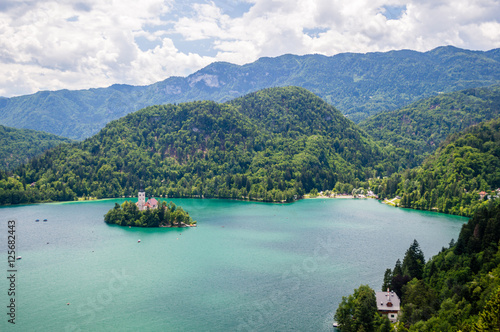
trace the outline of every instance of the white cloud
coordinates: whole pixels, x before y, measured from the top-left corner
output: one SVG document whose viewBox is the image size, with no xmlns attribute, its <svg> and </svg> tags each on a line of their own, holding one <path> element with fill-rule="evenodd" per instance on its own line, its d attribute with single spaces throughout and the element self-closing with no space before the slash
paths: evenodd
<svg viewBox="0 0 500 332">
<path fill-rule="evenodd" d="M 165 24 L 161 17 L 170 11 L 172 3 L 163 0 L 119 1 L 91 1 L 83 2 L 46 0 L 24 4 L 14 3 L 0 13 L 0 95 L 8 96 L 29 93 L 39 90 L 68 88 L 73 89 L 106 86 L 116 83 L 147 84 L 163 79 L 171 75 L 184 75 L 193 68 L 199 68 L 213 61 L 202 56 L 180 53 L 168 38 L 164 38 L 161 33 L 151 33 L 143 30 L 145 26 L 153 26 Z M 134 38 L 141 35 L 159 41 L 160 46 L 150 50 L 141 51 Z"/>
<path fill-rule="evenodd" d="M 303 54 L 316 53 L 331 55 L 341 52 L 365 52 L 407 48 L 422 51 L 449 44 L 466 48 L 483 50 L 500 47 L 500 2 L 496 0 L 307 0 L 283 0 L 221 1 L 193 0 L 189 3 L 172 0 L 115 0 L 109 1 L 87 0 L 28 0 L 24 1 L 4 0 L 0 6 L 0 95 L 9 96 L 29 93 L 45 89 L 76 89 L 110 85 L 115 83 L 148 84 L 176 75 L 186 75 L 214 61 L 227 61 L 240 64 L 251 62 L 262 56 L 275 56 L 285 53 Z M 195 45 L 211 45 L 211 53 Z M 179 36 L 190 43 L 180 43 Z M 398 12 L 386 13 L 396 7 Z M 141 37 L 147 45 L 140 44 Z M 232 17 L 228 13 L 240 13 Z"/>
</svg>

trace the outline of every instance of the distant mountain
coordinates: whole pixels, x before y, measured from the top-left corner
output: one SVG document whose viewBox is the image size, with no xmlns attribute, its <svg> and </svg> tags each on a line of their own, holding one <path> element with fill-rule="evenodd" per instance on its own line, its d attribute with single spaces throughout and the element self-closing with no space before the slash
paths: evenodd
<svg viewBox="0 0 500 332">
<path fill-rule="evenodd" d="M 418 101 L 404 108 L 393 111 L 380 113 L 361 122 L 360 126 L 376 140 L 409 150 L 415 158 L 413 166 L 420 164 L 424 156 L 436 150 L 448 135 L 462 131 L 468 127 L 500 116 L 500 85 L 491 87 L 477 88 L 442 94 Z"/>
<path fill-rule="evenodd" d="M 383 197 L 393 197 L 397 195 L 401 197 L 400 206 L 426 210 L 432 210 L 452 214 L 471 216 L 479 207 L 487 202 L 487 196 L 479 195 L 483 191 L 494 199 L 498 193 L 494 191 L 500 187 L 500 117 L 496 119 L 473 126 L 463 132 L 450 135 L 440 148 L 427 158 L 421 166 L 396 174 L 389 178 L 383 179 L 379 186 L 381 190 L 379 194 Z"/>
<path fill-rule="evenodd" d="M 136 194 L 139 183 L 143 182 L 149 195 L 173 197 L 196 197 L 245 198 L 268 201 L 290 201 L 314 189 L 321 190 L 332 189 L 337 182 L 358 183 L 370 177 L 387 175 L 382 170 L 389 157 L 372 139 L 338 111 L 318 97 L 305 89 L 296 87 L 264 89 L 224 104 L 207 101 L 151 106 L 111 122 L 96 135 L 82 142 L 53 149 L 32 160 L 14 173 L 20 178 L 8 177 L 9 181 L 0 181 L 0 204 L 58 200 L 73 200 L 76 196 L 113 197 Z"/>
<path fill-rule="evenodd" d="M 23 163 L 49 149 L 61 144 L 73 142 L 72 140 L 47 133 L 33 130 L 11 128 L 0 125 L 0 169 L 7 170 L 11 170 Z"/>
<path fill-rule="evenodd" d="M 378 112 L 397 109 L 417 100 L 444 92 L 449 92 L 468 88 L 500 84 L 500 48 L 486 52 L 465 50 L 452 47 L 441 47 L 425 53 L 407 50 L 364 54 L 345 53 L 329 57 L 318 55 L 285 55 L 274 58 L 262 58 L 253 63 L 241 66 L 227 63 L 214 63 L 187 77 L 172 77 L 160 82 L 147 86 L 114 85 L 107 88 L 73 91 L 64 90 L 39 92 L 32 95 L 0 99 L 0 123 L 13 127 L 36 129 L 79 140 L 95 134 L 110 121 L 142 108 L 152 105 L 200 100 L 226 101 L 268 87 L 298 86 L 308 89 L 336 107 L 351 120 L 358 122 Z"/>
</svg>

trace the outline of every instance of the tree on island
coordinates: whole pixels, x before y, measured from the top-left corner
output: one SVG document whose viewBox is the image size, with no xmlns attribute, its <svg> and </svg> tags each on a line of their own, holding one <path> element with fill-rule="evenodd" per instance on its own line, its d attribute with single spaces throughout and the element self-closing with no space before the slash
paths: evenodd
<svg viewBox="0 0 500 332">
<path fill-rule="evenodd" d="M 109 224 L 115 224 L 123 226 L 150 227 L 170 227 L 174 226 L 181 227 L 189 225 L 195 225 L 196 223 L 189 215 L 189 213 L 178 207 L 172 202 L 168 203 L 162 201 L 158 209 L 140 211 L 135 203 L 127 201 L 120 205 L 116 202 L 113 209 L 109 210 L 104 217 L 104 221 Z"/>
</svg>

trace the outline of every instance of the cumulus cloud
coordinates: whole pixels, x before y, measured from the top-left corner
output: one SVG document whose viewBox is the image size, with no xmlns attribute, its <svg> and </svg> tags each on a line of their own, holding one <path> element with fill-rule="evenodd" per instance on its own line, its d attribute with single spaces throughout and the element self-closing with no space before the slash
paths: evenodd
<svg viewBox="0 0 500 332">
<path fill-rule="evenodd" d="M 119 1 L 56 1 L 46 0 L 44 1 L 10 2 L 0 8 L 0 95 L 7 96 L 23 94 L 48 89 L 75 89 L 106 86 L 116 83 L 147 84 L 163 79 L 171 75 L 184 75 L 194 68 L 200 68 L 214 60 L 196 54 L 185 54 L 178 51 L 170 40 L 160 33 L 144 31 L 146 26 L 150 28 L 165 24 L 161 17 L 171 10 L 172 2 L 163 0 Z M 144 51 L 140 49 L 135 39 L 138 35 L 158 41 L 159 46 Z"/>
<path fill-rule="evenodd" d="M 7 96 L 31 93 L 39 90 L 72 89 L 106 86 L 116 83 L 149 84 L 174 75 L 184 76 L 214 61 L 227 61 L 240 64 L 251 62 L 262 56 L 276 56 L 286 53 L 302 54 L 313 53 L 332 55 L 341 52 L 366 52 L 408 48 L 423 51 L 449 44 L 464 48 L 485 50 L 500 47 L 500 2 L 496 0 L 304 0 L 192 0 L 188 2 L 177 0 L 106 1 L 90 0 L 4 0 L 0 5 L 0 95 Z M 210 44 L 212 53 L 195 46 Z M 193 49 L 185 49 L 186 42 L 191 45 Z"/>
</svg>

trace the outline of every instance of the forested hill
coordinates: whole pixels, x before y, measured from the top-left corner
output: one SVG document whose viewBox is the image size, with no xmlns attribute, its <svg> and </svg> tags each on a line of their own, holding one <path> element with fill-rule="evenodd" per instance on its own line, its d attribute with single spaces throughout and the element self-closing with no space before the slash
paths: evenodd
<svg viewBox="0 0 500 332">
<path fill-rule="evenodd" d="M 467 224 L 463 226 L 456 244 L 451 243 L 450 248 L 441 252 L 430 260 L 424 267 L 424 274 L 421 280 L 413 280 L 404 288 L 406 292 L 403 296 L 403 323 L 410 327 L 408 331 L 498 331 L 500 327 L 500 212 L 500 206 L 498 202 L 491 202 L 477 211 Z"/>
<path fill-rule="evenodd" d="M 397 195 L 401 197 L 400 206 L 436 211 L 453 214 L 471 216 L 478 207 L 486 203 L 488 196 L 495 200 L 498 193 L 494 191 L 500 187 L 500 117 L 493 120 L 471 127 L 464 132 L 451 135 L 438 150 L 426 159 L 422 166 L 395 175 L 382 181 L 380 193 L 381 197 L 393 197 Z M 481 198 L 480 193 L 484 191 L 487 196 Z"/>
<path fill-rule="evenodd" d="M 500 86 L 491 86 L 464 90 L 440 95 L 421 100 L 405 108 L 389 112 L 380 113 L 360 123 L 361 127 L 375 139 L 409 150 L 416 156 L 414 167 L 424 159 L 418 158 L 433 151 L 439 147 L 440 143 L 444 141 L 448 135 L 462 131 L 468 127 L 500 116 Z"/>
<path fill-rule="evenodd" d="M 457 242 L 452 240 L 448 248 L 443 247 L 442 251 L 426 263 L 417 241 L 412 244 L 405 254 L 402 262 L 398 259 L 393 269 L 386 269 L 382 290 L 389 288 L 401 296 L 401 310 L 398 316 L 399 322 L 392 326 L 386 318 L 382 318 L 377 312 L 377 305 L 374 291 L 367 286 L 362 286 L 348 297 L 344 297 L 335 315 L 342 331 L 389 331 L 410 332 L 459 331 L 467 332 L 480 331 L 500 331 L 500 201 L 491 201 L 476 212 L 467 224 L 463 225 Z"/>
<path fill-rule="evenodd" d="M 329 105 L 312 93 L 302 88 L 294 87 L 290 87 L 283 89 L 277 89 L 273 88 L 261 90 L 236 99 L 226 104 L 237 107 L 238 111 L 252 120 L 261 128 L 271 133 L 278 133 L 289 137 L 297 135 L 307 135 L 314 134 L 329 135 L 328 131 L 331 130 L 344 132 L 349 131 L 356 132 L 357 139 L 362 140 L 367 140 L 366 136 L 360 134 L 354 123 L 345 117 L 337 110 Z"/>
<path fill-rule="evenodd" d="M 295 87 L 266 89 L 224 104 L 208 101 L 152 106 L 111 122 L 96 135 L 80 143 L 52 149 L 15 172 L 15 176 L 0 180 L 0 204 L 55 200 L 71 200 L 78 196 L 113 197 L 136 194 L 138 183 L 145 183 L 147 193 L 154 196 L 244 198 L 269 201 L 290 201 L 314 189 L 321 190 L 332 189 L 338 181 L 355 184 L 374 176 L 384 176 L 392 157 L 376 144 L 353 123 L 332 107 L 307 90 Z"/>
<path fill-rule="evenodd" d="M 96 133 L 110 121 L 150 105 L 184 102 L 198 100 L 209 100 L 223 102 L 264 88 L 286 86 L 301 86 L 313 92 L 356 122 L 381 111 L 393 110 L 407 105 L 417 100 L 444 92 L 448 92 L 500 83 L 500 49 L 485 52 L 464 50 L 453 47 L 441 47 L 425 53 L 407 50 L 364 54 L 345 53 L 329 57 L 318 55 L 307 55 L 303 56 L 285 55 L 274 58 L 262 58 L 253 63 L 240 66 L 227 63 L 214 63 L 187 77 L 172 77 L 160 82 L 147 86 L 114 85 L 106 88 L 72 91 L 67 90 L 38 92 L 32 95 L 0 99 L 0 120 L 2 124 L 19 128 L 36 129 L 75 139 L 84 139 Z"/>
<path fill-rule="evenodd" d="M 32 130 L 11 128 L 0 125 L 0 169 L 7 170 L 13 169 L 23 163 L 25 163 L 31 158 L 42 153 L 43 152 L 60 144 L 73 142 L 72 140 L 47 133 Z"/>
</svg>

